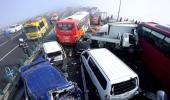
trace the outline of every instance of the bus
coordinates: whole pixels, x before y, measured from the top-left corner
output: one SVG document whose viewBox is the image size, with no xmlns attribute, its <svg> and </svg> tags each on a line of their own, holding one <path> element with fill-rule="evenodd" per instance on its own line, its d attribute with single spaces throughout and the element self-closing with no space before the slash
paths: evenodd
<svg viewBox="0 0 170 100">
<path fill-rule="evenodd" d="M 86 31 L 89 29 L 90 25 L 89 13 L 84 11 L 80 11 L 82 12 L 78 12 L 74 14 L 73 15 L 61 20 L 57 21 L 55 32 L 56 32 L 56 37 L 59 42 L 63 44 L 73 44 L 79 42 L 80 38 L 84 36 Z"/>
<path fill-rule="evenodd" d="M 142 57 L 143 61 L 147 64 L 148 68 L 153 76 L 158 80 L 159 80 L 162 85 L 167 91 L 169 94 L 170 92 L 170 27 L 163 25 L 158 24 L 153 22 L 144 22 L 139 24 L 139 31 L 138 29 L 139 37 L 139 45 L 143 48 Z"/>
<path fill-rule="evenodd" d="M 24 31 L 28 40 L 38 39 L 39 38 L 43 37 L 46 32 L 47 32 L 48 28 L 48 24 L 46 18 L 42 17 L 37 17 L 37 18 L 27 21 L 24 25 Z"/>
</svg>

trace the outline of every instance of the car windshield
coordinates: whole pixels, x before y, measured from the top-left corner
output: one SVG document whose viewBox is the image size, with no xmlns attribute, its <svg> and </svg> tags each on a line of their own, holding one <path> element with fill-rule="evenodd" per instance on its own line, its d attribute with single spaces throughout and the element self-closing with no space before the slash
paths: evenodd
<svg viewBox="0 0 170 100">
<path fill-rule="evenodd" d="M 10 28 L 15 28 L 17 26 L 12 25 L 14 26 L 10 26 Z"/>
<path fill-rule="evenodd" d="M 74 26 L 72 25 L 74 24 L 68 23 L 58 23 L 57 25 L 57 29 L 58 28 L 62 30 L 72 30 Z"/>
<path fill-rule="evenodd" d="M 26 33 L 37 32 L 37 27 L 35 26 L 28 26 L 30 27 L 25 27 L 24 29 Z"/>
<path fill-rule="evenodd" d="M 61 55 L 62 54 L 61 51 L 56 51 L 58 52 L 55 52 L 47 54 L 49 56 L 47 57 L 52 57 Z"/>
</svg>

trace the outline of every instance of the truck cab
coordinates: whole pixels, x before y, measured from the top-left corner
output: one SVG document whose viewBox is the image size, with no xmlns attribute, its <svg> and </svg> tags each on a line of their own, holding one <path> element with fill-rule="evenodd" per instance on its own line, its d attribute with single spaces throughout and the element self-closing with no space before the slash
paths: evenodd
<svg viewBox="0 0 170 100">
<path fill-rule="evenodd" d="M 47 31 L 49 27 L 47 21 L 48 20 L 44 17 L 38 17 L 34 19 L 32 19 L 28 21 L 24 24 L 24 32 L 28 40 L 33 40 L 38 39 L 43 37 Z"/>
</svg>

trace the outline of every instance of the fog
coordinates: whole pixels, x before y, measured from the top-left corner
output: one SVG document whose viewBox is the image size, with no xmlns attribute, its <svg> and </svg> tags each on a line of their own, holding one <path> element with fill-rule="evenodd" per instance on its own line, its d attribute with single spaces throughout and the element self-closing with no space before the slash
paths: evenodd
<svg viewBox="0 0 170 100">
<path fill-rule="evenodd" d="M 120 16 L 123 17 L 137 20 L 144 21 L 153 21 L 159 23 L 166 24 L 170 24 L 170 15 L 169 11 L 170 7 L 170 0 L 122 0 L 122 2 L 120 12 Z M 85 0 L 87 5 L 92 5 L 97 6 L 101 9 L 110 13 L 114 15 L 117 15 L 118 11 L 119 5 L 120 0 L 91 0 L 91 3 L 90 0 Z M 87 3 L 90 2 L 89 4 Z"/>
<path fill-rule="evenodd" d="M 121 0 L 26 0 L 1 0 L 0 3 L 0 11 L 1 15 L 0 22 L 0 27 L 6 26 L 7 25 L 12 24 L 25 19 L 39 14 L 42 13 L 54 10 L 55 9 L 59 9 L 64 8 L 70 6 L 70 7 L 83 6 L 94 6 L 99 7 L 102 11 L 106 11 L 110 13 L 109 14 L 117 15 L 119 5 L 119 1 Z M 152 21 L 165 24 L 170 24 L 170 14 L 168 11 L 169 8 L 170 10 L 170 0 L 122 0 L 122 3 L 120 13 L 120 17 L 143 21 Z"/>
</svg>

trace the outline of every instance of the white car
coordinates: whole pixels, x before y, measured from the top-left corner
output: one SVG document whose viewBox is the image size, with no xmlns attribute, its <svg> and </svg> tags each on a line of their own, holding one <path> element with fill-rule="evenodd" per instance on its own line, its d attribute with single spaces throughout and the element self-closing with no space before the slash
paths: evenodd
<svg viewBox="0 0 170 100">
<path fill-rule="evenodd" d="M 19 31 L 23 28 L 23 25 L 21 24 L 14 24 L 16 25 L 12 25 L 6 30 L 11 33 L 15 33 Z"/>
<path fill-rule="evenodd" d="M 43 43 L 43 48 L 44 58 L 48 61 L 57 65 L 60 64 L 62 64 L 64 59 L 65 55 L 64 51 L 60 45 L 57 41 L 50 41 L 52 42 L 47 42 Z"/>
</svg>

